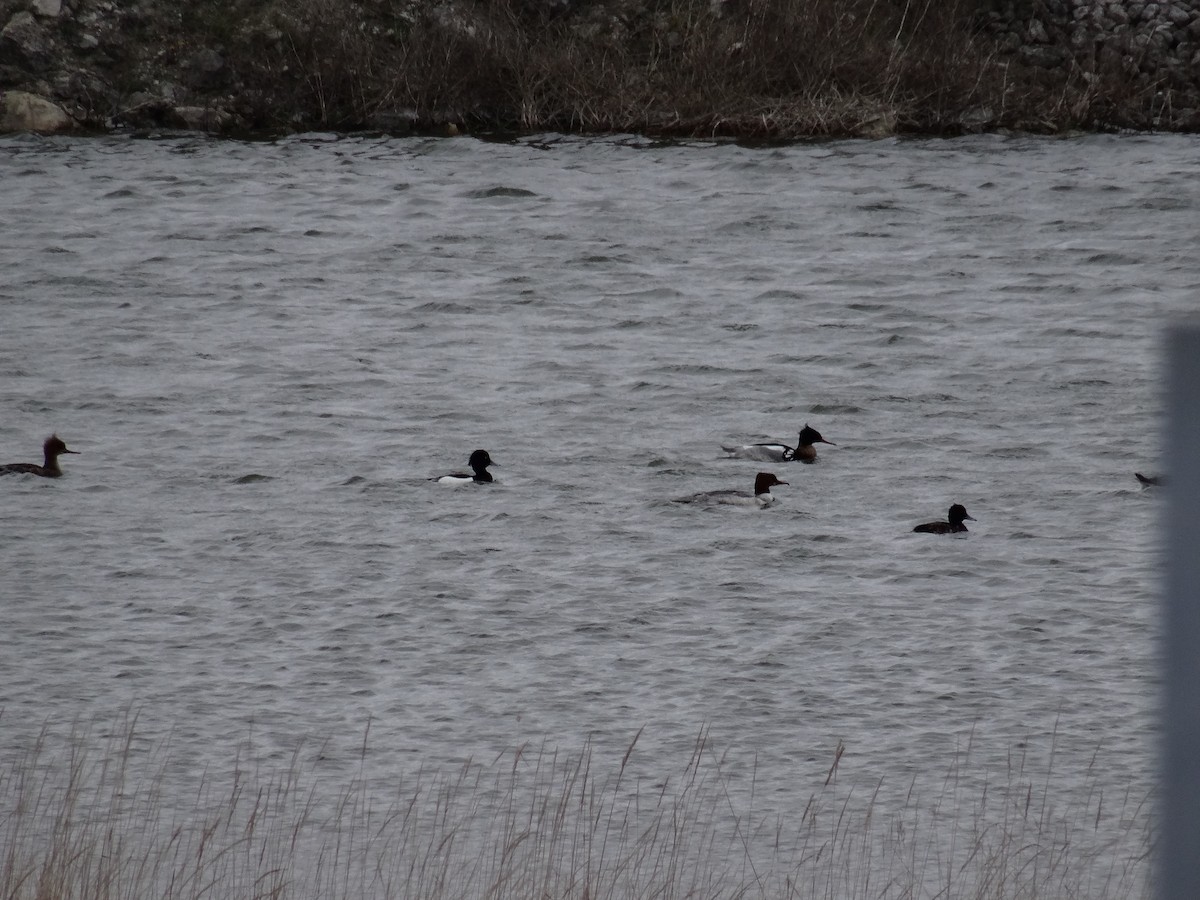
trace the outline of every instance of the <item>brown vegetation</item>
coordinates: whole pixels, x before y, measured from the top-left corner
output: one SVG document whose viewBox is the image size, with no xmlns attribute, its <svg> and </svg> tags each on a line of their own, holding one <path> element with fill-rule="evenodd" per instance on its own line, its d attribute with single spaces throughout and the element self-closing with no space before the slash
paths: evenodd
<svg viewBox="0 0 1200 900">
<path fill-rule="evenodd" d="M 469 762 L 451 772 L 398 770 L 371 781 L 361 766 L 372 752 L 365 733 L 358 759 L 337 760 L 331 748 L 298 748 L 289 765 L 265 773 L 249 760 L 232 760 L 227 775 L 198 774 L 168 745 L 150 746 L 128 719 L 111 729 L 46 730 L 26 753 L 0 767 L 0 895 L 9 900 L 199 900 L 203 898 L 444 898 L 751 897 L 1003 900 L 1075 897 L 1128 899 L 1148 896 L 1149 810 L 1138 797 L 1106 798 L 1095 771 L 1072 773 L 1073 788 L 1062 787 L 1057 771 L 1034 772 L 1018 754 L 993 782 L 972 772 L 969 752 L 946 775 L 931 802 L 912 787 L 898 809 L 887 809 L 877 784 L 861 795 L 837 785 L 815 788 L 806 806 L 780 818 L 754 811 L 754 772 L 715 753 L 701 732 L 690 759 L 676 773 L 646 772 L 637 755 L 638 735 L 607 769 L 590 746 L 575 754 L 524 747 L 483 765 Z"/>
<path fill-rule="evenodd" d="M 1038 131 L 1148 126 L 1155 116 L 1156 85 L 1136 85 L 1119 70 L 1035 69 L 1001 55 L 983 32 L 980 0 L 739 0 L 715 5 L 708 0 L 662 0 L 641 4 L 575 3 L 568 9 L 530 0 L 478 0 L 452 5 L 333 0 L 201 0 L 181 24 L 190 45 L 219 46 L 225 56 L 230 105 L 247 128 L 262 130 L 314 129 L 399 131 L 453 126 L 476 130 L 646 133 L 655 135 L 775 138 L 906 133 L 949 134 L 1002 127 Z"/>
</svg>

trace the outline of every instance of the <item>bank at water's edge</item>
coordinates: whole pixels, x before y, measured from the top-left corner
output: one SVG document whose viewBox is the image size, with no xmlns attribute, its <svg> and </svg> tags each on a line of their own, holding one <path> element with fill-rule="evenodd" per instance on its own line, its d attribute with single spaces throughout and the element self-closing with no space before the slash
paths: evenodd
<svg viewBox="0 0 1200 900">
<path fill-rule="evenodd" d="M 237 134 L 316 130 L 637 132 L 656 135 L 773 138 L 961 133 L 1005 129 L 1046 132 L 1129 129 L 1200 131 L 1200 0 L 1148 3 L 1133 0 L 578 0 L 460 0 L 438 5 L 408 0 L 263 0 L 115 3 L 104 0 L 0 0 L 0 131 L 42 132 L 180 129 Z"/>
</svg>

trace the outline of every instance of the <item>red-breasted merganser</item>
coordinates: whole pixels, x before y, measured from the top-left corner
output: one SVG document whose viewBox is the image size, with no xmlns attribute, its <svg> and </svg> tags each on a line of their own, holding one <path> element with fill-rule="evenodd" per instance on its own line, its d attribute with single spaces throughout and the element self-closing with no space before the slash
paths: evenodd
<svg viewBox="0 0 1200 900">
<path fill-rule="evenodd" d="M 487 471 L 487 467 L 498 465 L 492 461 L 487 450 L 478 449 L 471 454 L 468 461 L 473 474 L 463 473 L 453 473 L 444 475 L 431 479 L 440 483 L 451 484 L 484 483 L 490 483 L 494 481 L 493 476 Z"/>
<path fill-rule="evenodd" d="M 761 472 L 756 475 L 753 494 L 736 490 L 720 490 L 700 493 L 684 498 L 679 498 L 675 502 L 686 503 L 741 505 L 763 507 L 771 505 L 777 499 L 770 493 L 770 488 L 775 485 L 785 485 L 789 483 L 779 480 L 773 473 Z"/>
<path fill-rule="evenodd" d="M 1148 476 L 1135 472 L 1135 477 L 1143 487 L 1161 486 L 1164 482 L 1164 478 L 1161 476 Z"/>
<path fill-rule="evenodd" d="M 0 466 L 0 475 L 9 474 L 30 474 L 53 478 L 60 477 L 63 473 L 58 463 L 58 457 L 63 454 L 75 454 L 79 452 L 68 449 L 65 443 L 56 435 L 52 435 L 45 440 L 43 447 L 44 455 L 44 465 L 39 465 L 31 463 L 15 463 Z"/>
<path fill-rule="evenodd" d="M 818 459 L 814 443 L 824 443 L 836 446 L 833 442 L 825 440 L 818 431 L 806 424 L 799 433 L 798 443 L 795 448 L 779 443 L 761 443 L 737 446 L 723 446 L 723 450 L 734 458 L 740 458 L 780 462 L 797 461 L 811 464 Z"/>
<path fill-rule="evenodd" d="M 948 521 L 940 521 L 927 523 L 916 526 L 912 531 L 916 532 L 941 534 L 964 533 L 968 531 L 963 520 L 977 521 L 968 514 L 964 506 L 960 504 L 953 504 L 948 510 Z"/>
</svg>

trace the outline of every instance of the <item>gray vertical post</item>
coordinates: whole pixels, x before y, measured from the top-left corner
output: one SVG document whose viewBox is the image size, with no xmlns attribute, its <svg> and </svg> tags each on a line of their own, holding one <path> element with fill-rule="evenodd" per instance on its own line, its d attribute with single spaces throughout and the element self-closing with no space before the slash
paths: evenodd
<svg viewBox="0 0 1200 900">
<path fill-rule="evenodd" d="M 1160 897 L 1164 900 L 1197 900 L 1200 896 L 1200 323 L 1192 322 L 1170 329 L 1167 342 L 1166 504 L 1166 532 L 1167 566 L 1164 631 L 1165 677 L 1162 772 Z"/>
</svg>

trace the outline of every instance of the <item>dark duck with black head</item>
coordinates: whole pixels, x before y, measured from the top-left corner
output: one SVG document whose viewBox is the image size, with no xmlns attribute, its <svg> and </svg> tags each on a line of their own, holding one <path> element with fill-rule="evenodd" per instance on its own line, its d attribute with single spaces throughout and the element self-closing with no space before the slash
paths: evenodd
<svg viewBox="0 0 1200 900">
<path fill-rule="evenodd" d="M 44 456 L 44 464 L 39 466 L 33 463 L 13 463 L 0 466 L 0 475 L 13 474 L 30 474 L 45 477 L 54 478 L 61 477 L 63 473 L 58 463 L 58 456 L 65 454 L 75 454 L 79 452 L 68 449 L 65 443 L 55 434 L 46 439 L 43 446 Z"/>
<path fill-rule="evenodd" d="M 439 483 L 450 484 L 489 483 L 494 481 L 493 476 L 487 471 L 488 467 L 498 465 L 491 459 L 487 450 L 477 449 L 469 457 L 468 464 L 472 470 L 472 473 L 457 472 L 444 475 L 431 479 Z"/>
<path fill-rule="evenodd" d="M 969 531 L 963 522 L 967 520 L 976 521 L 961 504 L 954 504 L 948 510 L 948 521 L 941 521 L 925 523 L 917 526 L 913 530 L 914 532 L 940 534 L 965 533 Z"/>
</svg>

